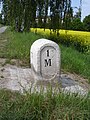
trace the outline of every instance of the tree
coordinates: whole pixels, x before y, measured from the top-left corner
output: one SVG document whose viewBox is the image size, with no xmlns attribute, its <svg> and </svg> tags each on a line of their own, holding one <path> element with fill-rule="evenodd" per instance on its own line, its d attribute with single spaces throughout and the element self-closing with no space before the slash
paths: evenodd
<svg viewBox="0 0 90 120">
<path fill-rule="evenodd" d="M 33 22 L 34 20 L 35 22 L 36 14 L 36 0 L 2 0 L 3 4 L 3 8 L 2 13 L 4 17 L 4 23 L 9 25 L 13 27 L 17 32 L 22 32 L 23 30 L 28 32 L 29 30 L 30 32 L 30 28 Z"/>
<path fill-rule="evenodd" d="M 50 11 L 51 23 L 51 27 L 49 28 L 52 28 L 55 32 L 56 30 L 58 35 L 58 31 L 60 28 L 67 29 L 70 24 L 72 17 L 72 11 L 73 13 L 71 6 L 71 0 L 50 0 Z"/>
<path fill-rule="evenodd" d="M 83 21 L 84 27 L 86 31 L 90 31 L 90 15 L 89 15 L 85 17 Z"/>
<path fill-rule="evenodd" d="M 38 27 L 42 28 L 43 27 L 42 24 L 43 24 L 42 20 L 44 16 L 44 0 L 36 0 L 37 6 L 37 15 L 38 23 Z"/>
<path fill-rule="evenodd" d="M 7 0 L 2 0 L 3 6 L 2 13 L 0 14 L 2 14 L 4 18 L 3 19 L 3 24 L 5 24 L 6 25 L 8 21 L 8 9 Z"/>
<path fill-rule="evenodd" d="M 73 10 L 71 6 L 71 0 L 66 0 L 63 7 L 64 7 L 64 8 L 63 12 L 64 10 L 63 15 L 64 13 L 63 20 L 63 28 L 67 30 L 68 28 L 69 30 L 70 26 L 73 16 Z"/>
<path fill-rule="evenodd" d="M 0 24 L 2 24 L 2 15 L 0 13 Z"/>
<path fill-rule="evenodd" d="M 50 26 L 49 26 L 51 30 L 52 28 L 54 32 L 60 33 L 58 32 L 62 25 L 67 29 L 67 27 L 70 23 L 72 14 L 71 4 L 71 0 L 2 0 L 3 4 L 3 8 L 2 13 L 4 17 L 4 23 L 9 25 L 13 27 L 16 31 L 21 32 L 22 30 L 28 32 L 30 31 L 30 28 L 35 26 L 36 28 L 36 21 L 38 25 L 37 27 L 44 27 L 44 29 L 46 28 L 47 24 L 47 19 L 49 20 Z M 50 13 L 48 17 L 48 9 Z"/>
<path fill-rule="evenodd" d="M 77 18 L 73 19 L 73 21 L 71 23 L 70 29 L 74 30 L 81 31 L 84 29 L 83 24 L 80 19 L 81 18 Z"/>
<path fill-rule="evenodd" d="M 44 12 L 45 10 L 44 15 L 44 24 L 43 28 L 44 26 L 44 31 L 45 29 L 47 26 L 46 27 L 48 13 L 49 1 L 50 0 L 44 0 Z"/>
</svg>

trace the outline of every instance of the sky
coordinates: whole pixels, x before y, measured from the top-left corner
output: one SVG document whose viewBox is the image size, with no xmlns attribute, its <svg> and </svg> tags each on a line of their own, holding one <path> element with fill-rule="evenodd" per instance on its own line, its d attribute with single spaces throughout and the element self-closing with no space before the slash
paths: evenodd
<svg viewBox="0 0 90 120">
<path fill-rule="evenodd" d="M 2 5 L 0 3 L 0 12 L 1 14 Z"/>
<path fill-rule="evenodd" d="M 81 19 L 82 21 L 85 17 L 86 16 L 90 14 L 90 0 L 82 0 L 82 12 Z M 72 2 L 72 7 L 78 7 L 79 9 L 80 4 L 80 0 L 71 0 Z M 2 5 L 1 7 L 0 5 L 0 13 L 1 11 Z M 73 10 L 77 12 L 77 9 L 75 9 Z"/>
<path fill-rule="evenodd" d="M 90 0 L 82 0 L 82 12 L 81 19 L 82 21 L 85 17 L 86 16 L 90 15 Z M 75 7 L 79 7 L 80 5 L 80 0 L 72 0 L 72 6 Z M 76 9 L 75 11 L 77 11 Z"/>
</svg>

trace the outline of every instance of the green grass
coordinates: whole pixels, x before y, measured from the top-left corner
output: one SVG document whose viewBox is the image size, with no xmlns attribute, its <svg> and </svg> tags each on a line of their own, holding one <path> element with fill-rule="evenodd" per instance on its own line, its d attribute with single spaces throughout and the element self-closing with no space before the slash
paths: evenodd
<svg viewBox="0 0 90 120">
<path fill-rule="evenodd" d="M 10 37 L 9 43 L 7 49 L 7 57 L 13 58 L 24 59 L 22 58 L 27 59 L 29 59 L 30 54 L 29 50 L 30 52 L 30 48 L 33 42 L 41 37 L 37 35 L 36 37 L 33 33 L 11 33 L 11 39 Z"/>
<path fill-rule="evenodd" d="M 62 61 L 61 68 L 62 68 L 66 71 L 70 71 L 69 72 L 78 74 L 84 77 L 85 79 L 86 77 L 89 81 L 90 83 L 90 52 L 88 53 L 83 54 L 85 53 L 81 53 L 74 49 L 70 47 L 67 47 L 60 45 L 61 49 L 61 57 Z"/>
<path fill-rule="evenodd" d="M 35 40 L 39 39 L 41 37 L 38 35 L 34 35 L 34 33 L 22 33 L 12 32 L 9 30 L 6 31 L 6 32 L 2 34 L 3 38 L 3 39 L 7 39 L 7 44 L 6 42 L 5 48 L 4 46 L 1 52 L 0 50 L 0 57 L 12 59 L 15 58 L 13 59 L 18 59 L 22 60 L 28 64 L 30 59 L 30 48 L 32 44 Z"/>
<path fill-rule="evenodd" d="M 77 95 L 72 95 L 68 94 L 60 93 L 59 94 L 55 93 L 54 92 L 53 95 L 51 90 L 49 91 L 45 94 L 43 94 L 43 90 L 41 93 L 33 93 L 29 94 L 29 93 L 25 95 L 21 95 L 18 93 L 8 91 L 4 90 L 0 90 L 0 120 L 90 120 L 90 94 L 87 95 L 89 96 L 83 96 L 81 97 Z"/>
</svg>

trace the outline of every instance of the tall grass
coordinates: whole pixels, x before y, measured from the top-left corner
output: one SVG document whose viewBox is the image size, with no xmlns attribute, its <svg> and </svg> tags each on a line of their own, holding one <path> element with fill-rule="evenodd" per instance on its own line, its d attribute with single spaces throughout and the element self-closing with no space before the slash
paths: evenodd
<svg viewBox="0 0 90 120">
<path fill-rule="evenodd" d="M 81 97 L 77 95 L 71 94 L 73 95 L 61 93 L 58 94 L 56 93 L 53 93 L 53 95 L 51 90 L 49 91 L 45 94 L 44 95 L 42 90 L 42 93 L 34 93 L 23 95 L 18 94 L 20 93 L 13 93 L 9 91 L 1 90 L 0 93 L 0 120 L 90 120 L 90 94 L 87 95 L 89 96 L 81 96 Z"/>
<path fill-rule="evenodd" d="M 12 33 L 11 36 L 10 40 L 11 39 L 9 42 L 7 51 L 7 55 L 11 57 L 12 58 L 17 58 L 21 59 L 26 58 L 24 59 L 29 59 L 30 54 L 29 50 L 30 52 L 30 48 L 33 42 L 41 37 L 37 35 L 36 37 L 33 33 Z"/>
<path fill-rule="evenodd" d="M 5 46 L 0 53 L 0 57 L 2 57 L 11 59 L 15 58 L 13 59 L 19 59 L 25 61 L 27 62 L 25 63 L 29 63 L 30 57 L 30 48 L 32 44 L 35 40 L 39 39 L 40 37 L 39 35 L 35 35 L 32 33 L 22 33 L 12 32 L 9 30 L 7 31 L 2 35 L 4 39 L 7 39 L 7 42 Z M 5 35 L 6 37 L 6 38 L 4 37 Z"/>
<path fill-rule="evenodd" d="M 70 71 L 68 72 L 79 74 L 85 78 L 87 78 L 89 81 L 90 83 L 90 52 L 88 53 L 81 53 L 74 49 L 75 48 L 67 47 L 60 45 L 61 51 L 61 64 L 62 62 L 61 67 L 62 68 L 66 71 Z"/>
</svg>

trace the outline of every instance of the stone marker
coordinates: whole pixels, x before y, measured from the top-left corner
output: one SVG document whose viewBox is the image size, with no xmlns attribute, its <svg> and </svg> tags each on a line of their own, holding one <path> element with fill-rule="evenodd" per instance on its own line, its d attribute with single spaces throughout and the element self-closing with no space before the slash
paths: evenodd
<svg viewBox="0 0 90 120">
<path fill-rule="evenodd" d="M 39 39 L 34 42 L 31 47 L 30 55 L 31 61 L 31 65 L 32 75 L 34 79 L 34 80 L 38 81 L 36 80 L 43 81 L 55 81 L 57 82 L 60 78 L 60 50 L 58 44 L 55 43 L 55 42 L 45 39 L 41 38 L 43 39 Z"/>
</svg>

